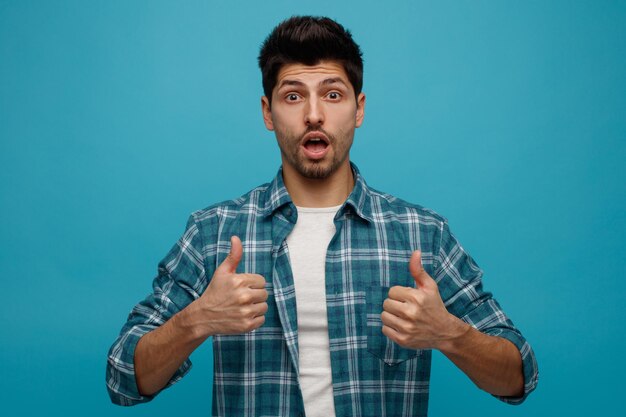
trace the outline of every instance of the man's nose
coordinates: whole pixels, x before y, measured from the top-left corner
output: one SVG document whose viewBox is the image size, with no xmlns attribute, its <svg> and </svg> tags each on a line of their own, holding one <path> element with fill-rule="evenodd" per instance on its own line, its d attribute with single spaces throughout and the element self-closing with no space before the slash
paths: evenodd
<svg viewBox="0 0 626 417">
<path fill-rule="evenodd" d="M 305 110 L 305 122 L 307 126 L 314 126 L 323 124 L 324 120 L 324 117 L 322 105 L 315 99 L 309 100 Z"/>
</svg>

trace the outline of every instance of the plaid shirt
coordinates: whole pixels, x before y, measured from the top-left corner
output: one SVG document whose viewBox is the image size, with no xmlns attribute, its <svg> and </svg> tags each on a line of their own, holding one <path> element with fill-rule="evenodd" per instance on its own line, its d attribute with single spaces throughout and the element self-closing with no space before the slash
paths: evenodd
<svg viewBox="0 0 626 417">
<path fill-rule="evenodd" d="M 509 339 L 521 351 L 526 390 L 521 398 L 499 398 L 507 403 L 520 404 L 537 385 L 538 373 L 533 350 L 480 282 L 482 272 L 451 233 L 446 220 L 434 212 L 369 188 L 354 164 L 355 187 L 335 218 L 336 233 L 329 245 L 326 257 L 326 294 L 334 402 L 337 416 L 427 416 L 431 351 L 406 349 L 389 340 L 381 332 L 382 304 L 391 286 L 415 286 L 408 269 L 408 262 L 413 250 L 421 249 L 424 269 L 437 281 L 441 296 L 448 311 L 485 333 Z M 298 380 L 298 338 L 295 293 L 286 238 L 296 223 L 297 211 L 288 194 L 280 170 L 273 182 L 254 189 L 242 197 L 197 211 L 190 216 L 185 233 L 159 265 L 158 274 L 153 283 L 153 293 L 135 307 L 109 353 L 106 380 L 112 402 L 126 406 L 148 401 L 154 397 L 140 395 L 136 386 L 133 360 L 135 347 L 141 336 L 161 325 L 203 293 L 216 268 L 229 253 L 231 235 L 238 235 L 242 240 L 244 252 L 237 272 L 259 273 L 265 277 L 269 309 L 263 326 L 247 334 L 214 336 L 213 416 L 286 416 L 305 415 Z M 192 364 L 187 360 L 170 380 L 168 387 L 181 379 Z"/>
</svg>

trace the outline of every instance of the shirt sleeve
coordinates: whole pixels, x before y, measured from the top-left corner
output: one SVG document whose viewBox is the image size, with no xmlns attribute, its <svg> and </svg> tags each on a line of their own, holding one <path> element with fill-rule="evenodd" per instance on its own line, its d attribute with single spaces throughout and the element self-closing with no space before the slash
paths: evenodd
<svg viewBox="0 0 626 417">
<path fill-rule="evenodd" d="M 157 395 L 150 396 L 140 395 L 136 383 L 134 363 L 134 356 L 136 345 L 142 336 L 160 326 L 198 297 L 204 290 L 207 284 L 202 256 L 202 243 L 198 227 L 192 214 L 189 219 L 185 232 L 158 266 L 158 274 L 153 282 L 153 292 L 133 308 L 119 335 L 109 350 L 106 372 L 107 387 L 112 403 L 127 406 L 150 401 Z M 165 388 L 179 381 L 191 369 L 191 363 L 188 358 L 170 379 Z"/>
<path fill-rule="evenodd" d="M 519 397 L 509 397 L 495 396 L 500 400 L 512 404 L 521 404 L 536 387 L 538 380 L 538 368 L 534 352 L 526 340 L 505 314 L 490 292 L 484 290 L 482 284 L 482 271 L 450 232 L 448 224 L 444 222 L 442 226 L 442 234 L 441 241 L 434 278 L 438 284 L 441 295 L 448 311 L 482 332 L 487 334 L 504 338 L 512 342 L 519 350 L 522 358 L 524 378 L 524 394 Z"/>
</svg>

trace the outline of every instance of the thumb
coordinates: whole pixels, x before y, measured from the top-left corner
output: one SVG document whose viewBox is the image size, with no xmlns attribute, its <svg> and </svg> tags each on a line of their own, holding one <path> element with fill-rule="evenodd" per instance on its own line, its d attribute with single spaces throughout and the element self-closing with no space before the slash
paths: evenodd
<svg viewBox="0 0 626 417">
<path fill-rule="evenodd" d="M 229 254 L 221 264 L 219 269 L 225 272 L 231 273 L 235 273 L 237 267 L 242 257 L 243 253 L 243 249 L 242 244 L 240 240 L 237 236 L 231 236 L 231 246 Z"/>
<path fill-rule="evenodd" d="M 417 288 L 429 286 L 432 280 L 432 279 L 424 269 L 421 260 L 421 251 L 417 250 L 413 252 L 409 262 L 409 270 L 415 281 Z"/>
</svg>

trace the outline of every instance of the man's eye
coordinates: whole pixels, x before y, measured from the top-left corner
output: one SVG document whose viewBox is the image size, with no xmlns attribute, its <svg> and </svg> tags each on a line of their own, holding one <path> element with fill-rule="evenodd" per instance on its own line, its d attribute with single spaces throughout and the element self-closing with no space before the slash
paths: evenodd
<svg viewBox="0 0 626 417">
<path fill-rule="evenodd" d="M 328 93 L 328 98 L 332 100 L 338 100 L 340 98 L 340 94 L 337 92 L 332 92 Z"/>
<path fill-rule="evenodd" d="M 288 94 L 286 98 L 287 98 L 288 101 L 294 101 L 298 100 L 298 95 L 296 94 Z"/>
</svg>

